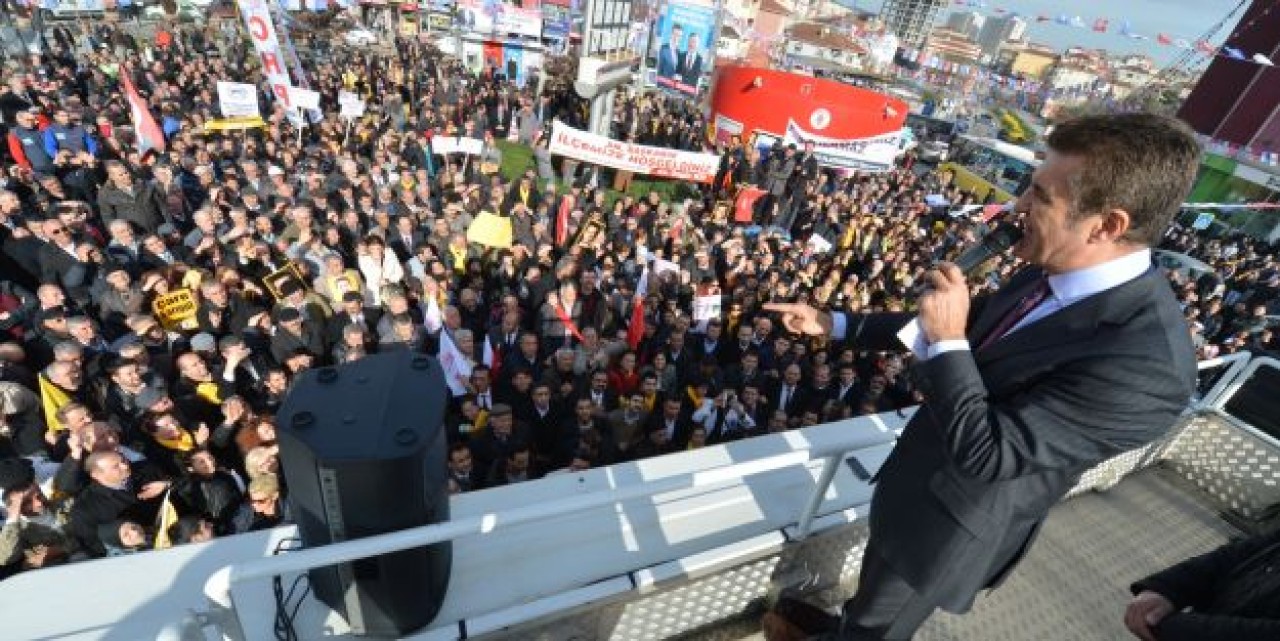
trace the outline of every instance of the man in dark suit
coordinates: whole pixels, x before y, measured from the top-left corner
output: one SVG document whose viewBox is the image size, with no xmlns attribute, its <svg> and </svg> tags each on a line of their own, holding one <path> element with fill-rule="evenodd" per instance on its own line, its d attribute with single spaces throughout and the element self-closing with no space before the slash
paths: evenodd
<svg viewBox="0 0 1280 641">
<path fill-rule="evenodd" d="M 341 342 L 343 333 L 348 325 L 357 325 L 364 328 L 367 340 L 377 336 L 378 323 L 381 317 L 381 310 L 374 308 L 366 308 L 363 304 L 363 297 L 360 292 L 348 291 L 343 294 L 341 310 L 334 313 L 326 323 L 326 337 L 330 345 Z"/>
<path fill-rule="evenodd" d="M 671 29 L 670 40 L 660 47 L 657 64 L 657 76 L 660 78 L 675 79 L 681 70 L 684 55 L 680 48 L 683 38 L 683 27 L 678 24 L 674 24 Z"/>
<path fill-rule="evenodd" d="M 663 400 L 661 410 L 652 412 L 647 420 L 646 435 L 655 429 L 661 429 L 666 433 L 663 443 L 668 444 L 675 450 L 682 450 L 687 444 L 693 427 L 690 415 L 684 408 L 680 398 L 669 398 Z"/>
<path fill-rule="evenodd" d="M 406 262 L 413 257 L 415 248 L 425 239 L 424 234 L 416 226 L 413 219 L 408 216 L 401 216 L 396 219 L 396 230 L 388 234 L 388 246 L 395 254 L 400 262 Z"/>
<path fill-rule="evenodd" d="M 810 401 L 809 390 L 801 383 L 802 373 L 800 365 L 793 363 L 785 367 L 781 380 L 770 395 L 771 405 L 776 408 L 785 412 L 793 426 L 798 425 L 801 414 L 808 406 Z"/>
<path fill-rule="evenodd" d="M 999 584 L 1027 550 L 1045 516 L 1087 469 L 1117 454 L 1147 444 L 1164 434 L 1187 404 L 1196 382 L 1195 353 L 1178 304 L 1163 274 L 1151 265 L 1150 247 L 1158 242 L 1196 176 L 1201 151 L 1192 133 L 1176 120 L 1147 114 L 1089 116 L 1059 124 L 1047 139 L 1047 157 L 1018 201 L 1025 233 L 1014 253 L 1029 264 L 994 296 L 971 301 L 965 274 L 945 263 L 926 275 L 931 288 L 919 300 L 920 315 L 904 338 L 918 354 L 915 376 L 925 399 L 878 474 L 858 592 L 848 603 L 832 639 L 908 639 L 936 608 L 966 613 L 979 590 Z M 832 337 L 869 350 L 894 349 L 895 334 L 911 320 L 903 314 L 827 315 L 805 305 L 769 304 L 765 309 L 781 313 L 787 329 L 815 335 L 830 330 Z"/>
</svg>

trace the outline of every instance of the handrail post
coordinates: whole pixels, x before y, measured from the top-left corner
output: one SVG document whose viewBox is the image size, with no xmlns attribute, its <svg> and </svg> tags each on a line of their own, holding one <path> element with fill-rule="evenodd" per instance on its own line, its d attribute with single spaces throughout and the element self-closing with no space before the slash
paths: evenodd
<svg viewBox="0 0 1280 641">
<path fill-rule="evenodd" d="M 824 465 L 817 481 L 798 520 L 797 535 L 799 539 L 807 538 L 812 527 L 812 523 L 818 508 L 821 504 L 846 451 L 841 453 L 829 456 L 824 459 Z"/>
<path fill-rule="evenodd" d="M 1204 409 L 1218 406 L 1217 401 L 1224 396 L 1228 388 L 1233 386 L 1250 363 L 1252 354 L 1246 352 L 1240 352 L 1199 362 L 1198 367 L 1201 371 L 1222 365 L 1227 365 L 1226 369 L 1219 377 L 1215 383 L 1197 402 L 1192 405 L 1192 409 Z"/>
</svg>

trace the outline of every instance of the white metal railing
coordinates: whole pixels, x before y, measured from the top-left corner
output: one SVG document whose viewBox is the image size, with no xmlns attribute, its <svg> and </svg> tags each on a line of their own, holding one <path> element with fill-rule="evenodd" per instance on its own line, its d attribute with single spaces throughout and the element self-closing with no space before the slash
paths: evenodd
<svg viewBox="0 0 1280 641">
<path fill-rule="evenodd" d="M 234 586 L 252 580 L 261 580 L 471 536 L 488 534 L 495 529 L 554 518 L 625 501 L 689 489 L 718 490 L 751 476 L 823 459 L 823 468 L 798 515 L 796 534 L 802 539 L 810 535 L 815 516 L 841 464 L 852 451 L 891 442 L 892 434 L 850 430 L 848 437 L 826 444 L 697 472 L 687 473 L 623 488 L 612 488 L 549 502 L 435 524 L 266 557 L 220 569 L 206 580 L 204 592 L 216 610 L 196 616 L 196 626 L 210 624 L 219 627 L 225 639 L 239 641 L 246 639 L 235 605 Z M 1270 358 L 1250 359 L 1250 353 L 1239 353 L 1198 362 L 1199 371 L 1227 367 L 1212 387 L 1189 406 L 1195 409 L 1210 408 L 1221 412 L 1221 407 L 1260 366 L 1280 367 L 1280 362 Z M 1127 468 L 1112 470 L 1117 478 L 1153 461 L 1156 451 L 1139 450 L 1125 461 L 1102 465 Z M 186 620 L 180 625 L 191 626 L 192 616 Z"/>
<path fill-rule="evenodd" d="M 237 614 L 233 589 L 239 583 L 290 574 L 475 535 L 484 535 L 500 528 L 549 519 L 621 502 L 689 489 L 718 490 L 740 481 L 746 477 L 807 463 L 819 459 L 827 459 L 814 499 L 808 502 L 797 517 L 799 521 L 810 525 L 840 460 L 853 451 L 892 442 L 893 434 L 851 429 L 849 435 L 834 442 L 772 456 L 646 482 L 635 486 L 608 489 L 568 498 L 516 508 L 499 514 L 492 513 L 296 551 L 224 567 L 213 574 L 205 583 L 204 593 L 217 610 L 201 616 L 198 624 L 210 623 L 220 628 L 225 640 L 240 641 L 247 639 Z"/>
<path fill-rule="evenodd" d="M 1199 397 L 1198 401 L 1193 404 L 1193 408 L 1198 409 L 1209 407 L 1220 407 L 1219 400 L 1223 398 L 1227 398 L 1237 390 L 1240 384 L 1248 376 L 1241 374 L 1250 366 L 1251 354 L 1247 352 L 1239 352 L 1197 362 L 1199 372 L 1224 366 L 1228 369 L 1220 376 L 1212 387 Z M 1230 387 L 1230 393 L 1226 392 Z"/>
<path fill-rule="evenodd" d="M 1265 367 L 1280 370 L 1280 360 L 1270 357 L 1259 357 L 1234 363 L 1231 369 L 1238 369 L 1237 373 L 1228 380 L 1221 380 L 1214 388 L 1222 387 L 1216 396 L 1206 395 L 1202 407 L 1206 411 L 1213 412 L 1280 453 L 1280 441 L 1274 436 L 1232 415 L 1225 410 L 1225 406 L 1235 395 L 1253 376 L 1258 370 Z"/>
</svg>

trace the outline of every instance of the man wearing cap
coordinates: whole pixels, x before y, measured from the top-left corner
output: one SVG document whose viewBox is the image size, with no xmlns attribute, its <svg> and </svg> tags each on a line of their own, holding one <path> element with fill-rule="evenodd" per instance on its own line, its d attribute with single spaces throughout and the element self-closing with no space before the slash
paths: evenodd
<svg viewBox="0 0 1280 641">
<path fill-rule="evenodd" d="M 97 312 L 102 323 L 102 334 L 112 340 L 129 333 L 129 327 L 123 323 L 130 316 L 141 313 L 146 303 L 146 296 L 125 267 L 119 264 L 108 264 L 101 268 L 106 286 L 97 292 Z"/>
<path fill-rule="evenodd" d="M 319 295 L 307 290 L 302 284 L 294 280 L 286 280 L 280 288 L 282 298 L 274 307 L 273 314 L 277 316 L 286 309 L 295 309 L 310 326 L 314 326 L 316 330 L 322 331 L 327 319 L 330 315 L 330 310 Z"/>
<path fill-rule="evenodd" d="M 33 463 L 23 458 L 0 459 L 0 493 L 5 509 L 4 525 L 0 532 L 0 580 L 23 570 L 45 567 L 62 562 L 75 550 L 75 544 L 61 529 L 53 515 L 46 512 L 46 500 L 35 480 Z"/>
<path fill-rule="evenodd" d="M 321 355 L 326 353 L 321 333 L 310 321 L 305 320 L 301 312 L 295 307 L 284 307 L 276 313 L 277 330 L 270 340 L 271 354 L 278 364 L 283 364 L 300 348 L 308 350 L 312 355 Z"/>
<path fill-rule="evenodd" d="M 495 403 L 490 411 L 488 421 L 488 429 L 473 437 L 469 442 L 475 461 L 475 467 L 479 470 L 487 470 L 498 461 L 503 459 L 516 448 L 527 446 L 529 441 L 527 428 L 521 423 L 516 424 L 511 406 L 504 403 Z"/>
</svg>

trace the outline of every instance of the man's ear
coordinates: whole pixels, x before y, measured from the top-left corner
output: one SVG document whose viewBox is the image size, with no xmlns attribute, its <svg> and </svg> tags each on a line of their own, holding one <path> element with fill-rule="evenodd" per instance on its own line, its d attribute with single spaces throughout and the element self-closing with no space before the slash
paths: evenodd
<svg viewBox="0 0 1280 641">
<path fill-rule="evenodd" d="M 1130 215 L 1126 210 L 1117 208 L 1108 210 L 1100 216 L 1099 222 L 1091 235 L 1091 240 L 1111 242 L 1116 242 L 1125 236 L 1129 231 L 1132 220 Z"/>
</svg>

